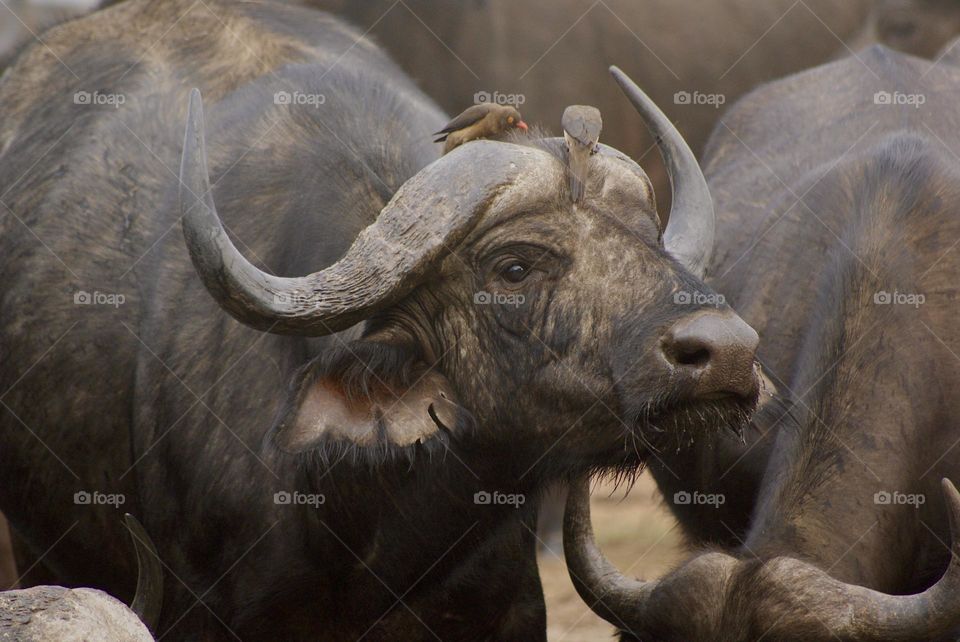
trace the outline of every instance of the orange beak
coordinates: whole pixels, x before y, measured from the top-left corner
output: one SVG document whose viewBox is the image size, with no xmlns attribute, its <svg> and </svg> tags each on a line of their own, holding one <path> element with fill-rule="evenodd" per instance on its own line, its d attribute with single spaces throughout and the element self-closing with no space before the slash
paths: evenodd
<svg viewBox="0 0 960 642">
<path fill-rule="evenodd" d="M 517 122 L 515 126 L 525 131 L 528 130 L 528 125 L 522 120 L 521 120 Z"/>
</svg>

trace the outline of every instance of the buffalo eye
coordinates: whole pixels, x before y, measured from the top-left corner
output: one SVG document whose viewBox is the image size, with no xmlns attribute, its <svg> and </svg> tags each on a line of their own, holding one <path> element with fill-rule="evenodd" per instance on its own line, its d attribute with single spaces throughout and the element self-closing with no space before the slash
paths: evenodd
<svg viewBox="0 0 960 642">
<path fill-rule="evenodd" d="M 527 277 L 530 271 L 530 267 L 527 265 L 518 261 L 514 261 L 505 265 L 499 272 L 501 278 L 510 283 L 520 283 Z"/>
</svg>

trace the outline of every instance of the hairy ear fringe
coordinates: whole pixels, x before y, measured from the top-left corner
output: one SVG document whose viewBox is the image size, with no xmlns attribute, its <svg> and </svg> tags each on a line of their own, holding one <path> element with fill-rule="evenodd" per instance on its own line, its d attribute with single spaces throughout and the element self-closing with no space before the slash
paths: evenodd
<svg viewBox="0 0 960 642">
<path fill-rule="evenodd" d="M 337 381 L 342 392 L 350 402 L 369 402 L 376 394 L 388 391 L 399 396 L 416 384 L 430 369 L 415 350 L 405 345 L 376 341 L 358 340 L 326 350 L 297 371 L 291 381 L 286 402 L 267 438 L 272 449 L 281 450 L 274 440 L 279 428 L 297 414 L 302 392 L 322 379 Z M 458 404 L 454 426 L 445 426 L 431 411 L 430 415 L 439 428 L 433 437 L 404 447 L 385 442 L 363 446 L 348 440 L 331 438 L 320 442 L 316 447 L 298 454 L 302 465 L 313 471 L 328 471 L 342 462 L 354 467 L 379 468 L 386 465 L 441 464 L 448 455 L 454 434 L 459 438 L 477 433 L 475 416 Z"/>
</svg>

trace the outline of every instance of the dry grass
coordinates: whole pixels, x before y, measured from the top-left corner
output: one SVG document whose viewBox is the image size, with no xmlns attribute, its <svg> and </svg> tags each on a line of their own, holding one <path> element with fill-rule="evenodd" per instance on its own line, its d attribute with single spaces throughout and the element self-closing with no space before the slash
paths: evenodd
<svg viewBox="0 0 960 642">
<path fill-rule="evenodd" d="M 626 574 L 647 579 L 658 577 L 677 563 L 683 555 L 681 538 L 675 521 L 663 505 L 658 491 L 649 475 L 645 473 L 625 499 L 623 489 L 612 494 L 612 486 L 602 486 L 594 490 L 592 498 L 593 523 L 597 538 L 607 556 Z M 594 642 L 614 639 L 614 628 L 591 612 L 575 591 L 568 576 L 561 551 L 554 554 L 548 553 L 541 555 L 539 562 L 547 605 L 548 635 L 550 642 Z"/>
</svg>

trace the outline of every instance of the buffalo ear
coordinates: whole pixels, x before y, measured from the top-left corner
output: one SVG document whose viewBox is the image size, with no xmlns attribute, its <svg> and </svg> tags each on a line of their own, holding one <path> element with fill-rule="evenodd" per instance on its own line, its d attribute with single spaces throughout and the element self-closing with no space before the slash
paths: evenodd
<svg viewBox="0 0 960 642">
<path fill-rule="evenodd" d="M 309 364 L 300 374 L 284 417 L 276 433 L 276 443 L 282 451 L 294 453 L 331 446 L 350 447 L 381 453 L 404 448 L 455 432 L 464 424 L 464 409 L 459 406 L 450 383 L 439 371 L 430 369 L 404 347 L 362 339 L 330 351 Z"/>
</svg>

